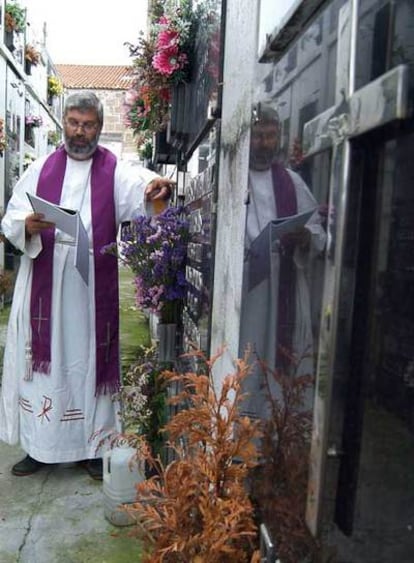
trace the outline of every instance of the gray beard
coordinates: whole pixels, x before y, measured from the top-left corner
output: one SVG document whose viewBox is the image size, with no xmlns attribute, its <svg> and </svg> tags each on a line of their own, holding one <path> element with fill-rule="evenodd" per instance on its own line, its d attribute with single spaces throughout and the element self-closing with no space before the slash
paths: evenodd
<svg viewBox="0 0 414 563">
<path fill-rule="evenodd" d="M 72 143 L 65 138 L 65 148 L 67 153 L 72 156 L 76 159 L 76 157 L 84 157 L 81 159 L 86 159 L 92 156 L 95 151 L 98 144 L 98 137 L 86 145 L 81 147 L 81 146 L 72 145 Z"/>
</svg>

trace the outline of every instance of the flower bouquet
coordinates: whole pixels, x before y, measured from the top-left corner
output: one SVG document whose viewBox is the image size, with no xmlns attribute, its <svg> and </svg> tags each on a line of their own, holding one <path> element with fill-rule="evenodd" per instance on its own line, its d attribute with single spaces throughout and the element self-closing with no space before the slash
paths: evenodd
<svg viewBox="0 0 414 563">
<path fill-rule="evenodd" d="M 26 19 L 25 10 L 18 3 L 7 1 L 5 8 L 5 27 L 6 31 L 10 33 L 14 31 L 18 33 L 23 31 L 25 27 L 26 23 Z"/>
<path fill-rule="evenodd" d="M 154 89 L 147 85 L 143 85 L 137 90 L 132 89 L 126 92 L 124 103 L 125 116 L 124 121 L 125 125 L 133 130 L 135 135 L 145 131 L 157 131 L 161 129 L 165 126 L 165 119 L 168 113 L 168 107 L 170 96 L 170 92 L 168 88 L 164 88 Z"/>
<path fill-rule="evenodd" d="M 152 61 L 152 66 L 162 75 L 166 76 L 174 83 L 182 81 L 185 77 L 185 72 L 189 61 L 188 56 L 184 49 L 190 33 L 191 24 L 191 20 L 182 18 L 176 14 L 169 16 L 163 15 L 155 25 L 156 36 L 155 43 L 155 50 Z"/>
<path fill-rule="evenodd" d="M 133 62 L 135 81 L 134 87 L 126 96 L 126 113 L 125 124 L 137 133 L 147 130 L 157 132 L 164 129 L 169 116 L 171 90 L 174 86 L 187 80 L 190 73 L 190 61 L 193 50 L 195 27 L 195 21 L 190 0 L 167 0 L 157 5 L 155 10 L 153 5 L 153 18 L 147 38 L 142 33 L 136 46 L 127 42 Z"/>
<path fill-rule="evenodd" d="M 119 258 L 121 262 L 130 267 L 135 275 L 136 297 L 137 305 L 141 308 L 157 314 L 164 323 L 176 322 L 175 314 L 177 309 L 177 304 L 186 294 L 188 283 L 185 276 L 185 271 L 189 230 L 188 222 L 182 218 L 182 208 L 170 207 L 158 215 L 150 217 L 139 215 L 128 226 L 123 228 L 121 236 Z M 118 256 L 116 242 L 102 248 L 102 252 Z"/>
<path fill-rule="evenodd" d="M 28 127 L 40 127 L 43 123 L 42 117 L 37 115 L 30 114 L 25 117 L 25 125 Z"/>
<path fill-rule="evenodd" d="M 54 75 L 50 75 L 48 78 L 48 90 L 47 92 L 49 97 L 57 96 L 61 95 L 63 92 L 63 87 L 62 83 L 58 77 Z"/>
<path fill-rule="evenodd" d="M 185 269 L 189 231 L 188 222 L 181 217 L 182 208 L 171 207 L 155 217 L 138 216 L 131 223 L 129 227 L 124 229 L 121 239 L 121 260 L 131 268 L 135 276 L 137 306 L 158 314 L 163 323 L 174 322 L 178 303 L 186 294 L 188 283 L 185 276 Z"/>
<path fill-rule="evenodd" d="M 32 45 L 30 44 L 26 44 L 25 49 L 25 59 L 26 61 L 34 66 L 36 66 L 39 64 L 41 56 L 39 51 Z"/>
</svg>

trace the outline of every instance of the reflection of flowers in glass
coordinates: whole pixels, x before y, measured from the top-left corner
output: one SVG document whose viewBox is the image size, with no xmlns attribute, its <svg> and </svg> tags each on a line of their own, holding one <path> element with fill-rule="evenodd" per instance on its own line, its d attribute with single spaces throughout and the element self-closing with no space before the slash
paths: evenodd
<svg viewBox="0 0 414 563">
<path fill-rule="evenodd" d="M 3 154 L 7 146 L 7 142 L 6 137 L 4 130 L 4 121 L 1 117 L 0 119 L 0 156 L 3 156 Z"/>
<path fill-rule="evenodd" d="M 188 283 L 185 277 L 185 268 L 189 233 L 188 222 L 181 217 L 182 208 L 171 207 L 155 217 L 138 216 L 133 220 L 128 228 L 124 229 L 121 240 L 121 260 L 131 268 L 135 275 L 136 295 L 138 306 L 162 315 L 163 309 L 183 298 L 186 294 Z M 113 253 L 113 247 L 107 247 L 102 251 Z"/>
<path fill-rule="evenodd" d="M 25 117 L 25 125 L 29 127 L 40 127 L 43 123 L 42 117 L 36 115 L 30 114 Z"/>
</svg>

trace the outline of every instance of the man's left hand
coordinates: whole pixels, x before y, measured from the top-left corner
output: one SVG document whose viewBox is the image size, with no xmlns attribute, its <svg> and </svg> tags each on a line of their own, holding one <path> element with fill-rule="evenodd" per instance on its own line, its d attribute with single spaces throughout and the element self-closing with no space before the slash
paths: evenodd
<svg viewBox="0 0 414 563">
<path fill-rule="evenodd" d="M 171 198 L 175 184 L 171 179 L 160 177 L 156 178 L 149 183 L 145 190 L 145 201 L 158 200 L 167 200 Z"/>
</svg>

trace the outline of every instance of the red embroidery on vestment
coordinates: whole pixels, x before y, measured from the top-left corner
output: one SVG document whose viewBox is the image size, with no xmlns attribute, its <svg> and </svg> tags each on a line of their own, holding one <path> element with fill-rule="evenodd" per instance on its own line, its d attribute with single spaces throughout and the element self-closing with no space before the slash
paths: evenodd
<svg viewBox="0 0 414 563">
<path fill-rule="evenodd" d="M 33 413 L 33 407 L 30 402 L 22 397 L 19 397 L 19 401 L 18 402 L 21 408 L 25 411 L 31 413 Z"/>
<path fill-rule="evenodd" d="M 44 399 L 42 409 L 40 413 L 36 416 L 41 418 L 41 420 L 42 424 L 45 418 L 50 423 L 50 419 L 48 414 L 53 408 L 52 403 L 52 399 L 46 396 L 43 396 Z"/>
<path fill-rule="evenodd" d="M 66 409 L 66 410 L 63 416 L 60 420 L 63 422 L 71 421 L 76 420 L 84 420 L 84 416 L 82 410 L 80 409 Z"/>
</svg>

